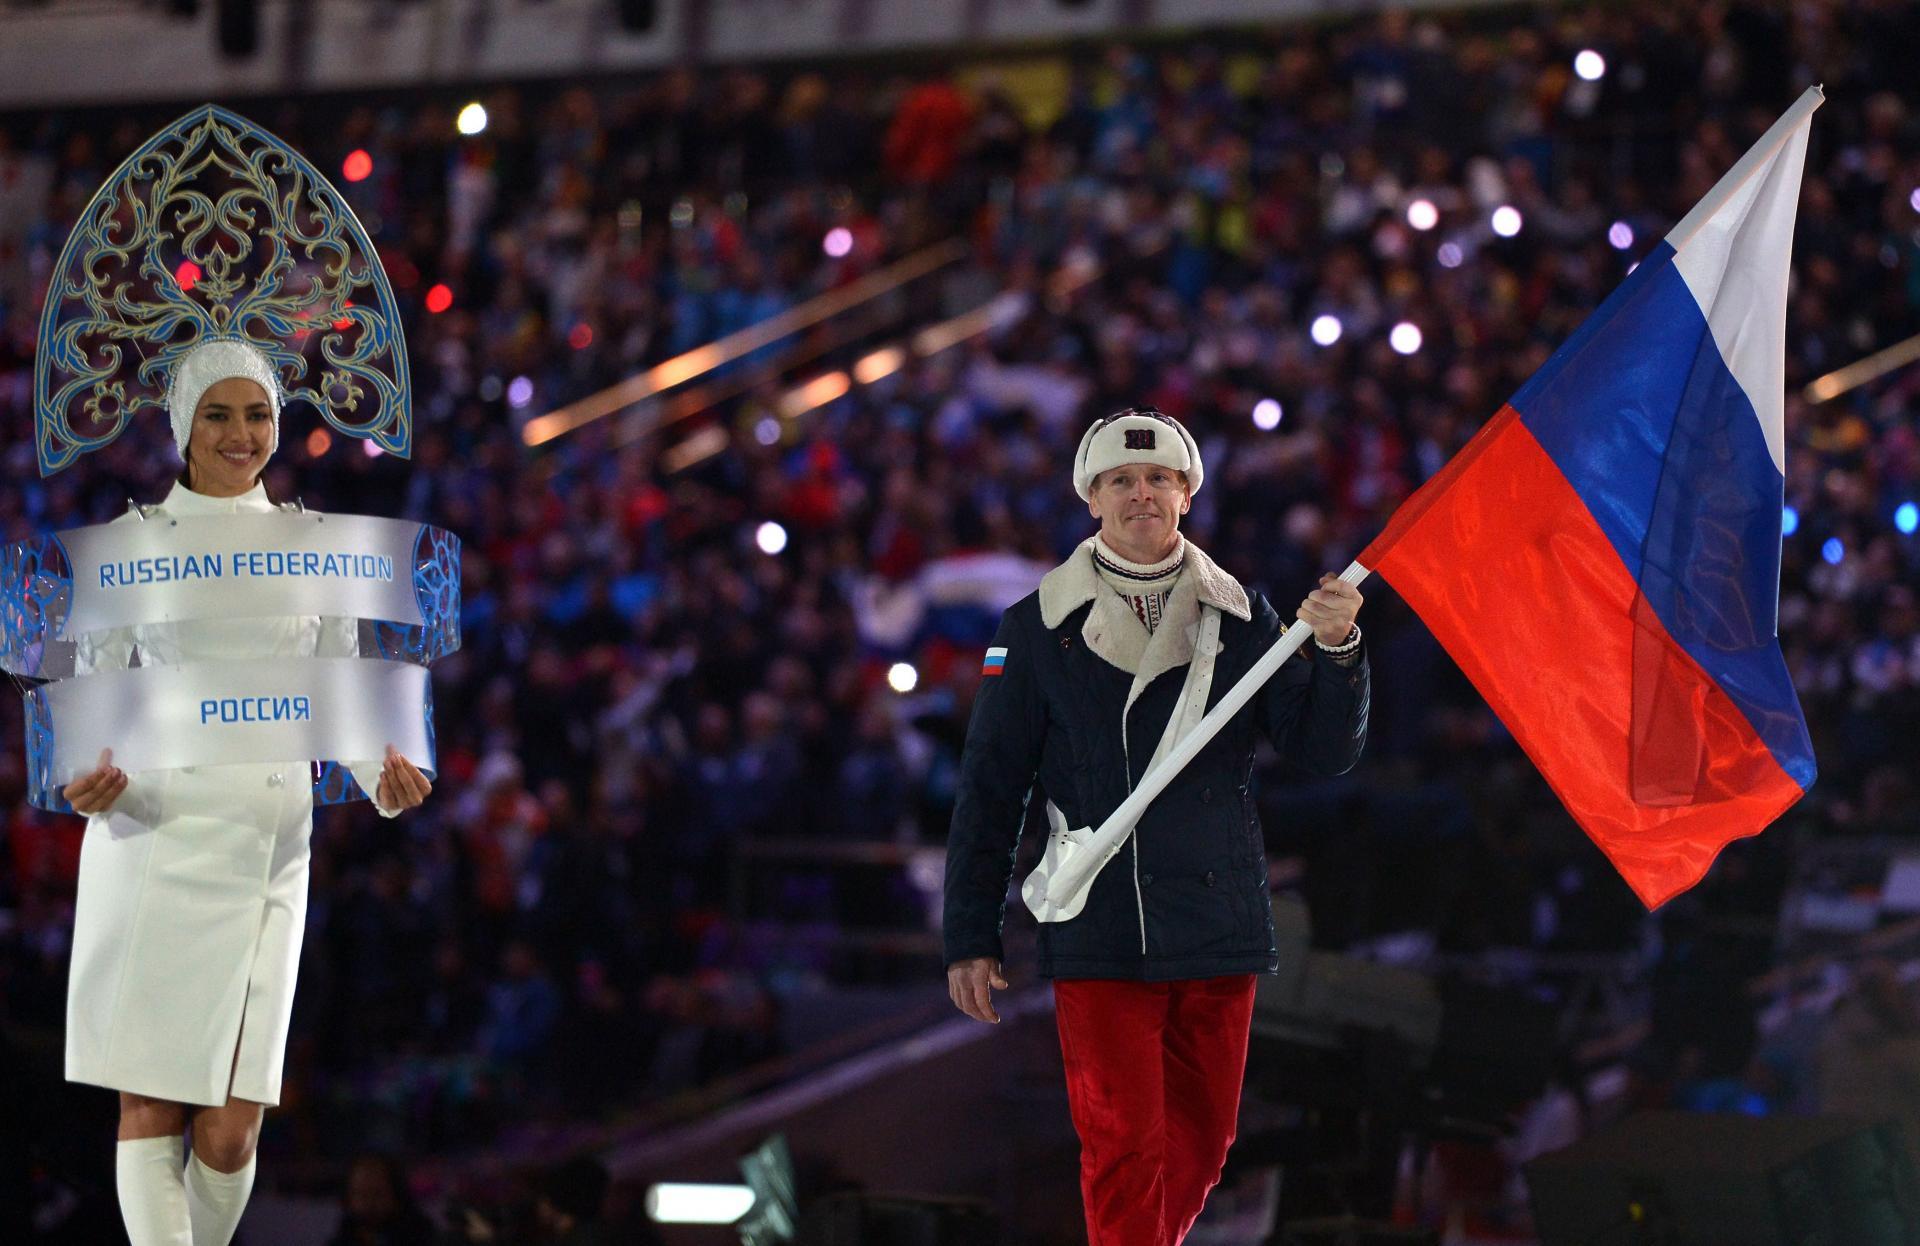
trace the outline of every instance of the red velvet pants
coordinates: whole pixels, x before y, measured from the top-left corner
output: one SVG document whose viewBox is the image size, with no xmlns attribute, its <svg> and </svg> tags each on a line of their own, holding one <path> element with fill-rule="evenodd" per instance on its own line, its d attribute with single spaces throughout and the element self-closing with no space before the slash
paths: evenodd
<svg viewBox="0 0 1920 1246">
<path fill-rule="evenodd" d="M 1207 1194 L 1217 1182 L 1236 1128 L 1254 994 L 1254 976 L 1244 976 L 1156 983 L 1081 979 L 1055 981 L 1054 990 L 1071 1114 L 1081 1142 L 1081 1180 L 1090 1246 L 1177 1246 L 1200 1213 Z"/>
</svg>

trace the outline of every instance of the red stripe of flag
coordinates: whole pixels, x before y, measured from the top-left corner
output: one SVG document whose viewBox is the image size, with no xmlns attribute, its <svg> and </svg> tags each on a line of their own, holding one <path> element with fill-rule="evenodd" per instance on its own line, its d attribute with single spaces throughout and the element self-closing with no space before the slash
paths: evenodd
<svg viewBox="0 0 1920 1246">
<path fill-rule="evenodd" d="M 1419 615 L 1515 736 L 1566 807 L 1650 908 L 1697 883 L 1727 841 L 1757 833 L 1803 794 L 1727 696 L 1641 604 L 1639 586 L 1560 470 L 1509 405 L 1403 506 L 1357 561 L 1382 575 Z M 1664 775 L 1634 770 L 1635 757 L 1672 757 L 1691 804 L 1660 803 Z M 1642 699 L 1636 739 L 1636 687 Z"/>
</svg>

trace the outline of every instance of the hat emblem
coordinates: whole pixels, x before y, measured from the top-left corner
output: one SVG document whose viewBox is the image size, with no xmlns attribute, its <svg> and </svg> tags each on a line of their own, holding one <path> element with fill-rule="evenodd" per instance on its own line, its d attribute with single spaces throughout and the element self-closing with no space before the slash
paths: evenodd
<svg viewBox="0 0 1920 1246">
<path fill-rule="evenodd" d="M 1155 431 L 1151 429 L 1124 429 L 1125 439 L 1125 448 L 1129 450 L 1153 450 L 1155 446 Z"/>
</svg>

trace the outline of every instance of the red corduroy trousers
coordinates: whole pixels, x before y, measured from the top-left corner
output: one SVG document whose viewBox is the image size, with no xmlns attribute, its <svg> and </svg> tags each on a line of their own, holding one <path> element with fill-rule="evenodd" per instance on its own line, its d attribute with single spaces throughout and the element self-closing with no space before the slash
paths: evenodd
<svg viewBox="0 0 1920 1246">
<path fill-rule="evenodd" d="M 1178 1246 L 1198 1216 L 1209 1191 L 1217 1183 L 1236 1128 L 1254 994 L 1254 977 L 1246 976 L 1154 983 L 1118 980 L 1055 980 L 1054 990 L 1071 1114 L 1081 1142 L 1081 1182 L 1090 1246 Z"/>
</svg>

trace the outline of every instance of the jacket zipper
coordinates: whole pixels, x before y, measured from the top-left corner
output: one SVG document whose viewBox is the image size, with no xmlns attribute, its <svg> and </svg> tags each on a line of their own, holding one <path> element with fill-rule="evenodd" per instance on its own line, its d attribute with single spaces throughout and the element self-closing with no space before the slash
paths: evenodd
<svg viewBox="0 0 1920 1246">
<path fill-rule="evenodd" d="M 1138 854 L 1138 832 L 1137 823 L 1134 832 L 1128 836 L 1131 849 L 1133 876 L 1140 930 L 1142 956 L 1146 956 L 1148 948 L 1144 912 L 1144 901 L 1141 887 Z M 1129 796 L 1133 790 L 1127 724 L 1129 708 L 1123 709 L 1122 730 L 1123 761 L 1125 766 L 1126 784 Z"/>
</svg>

